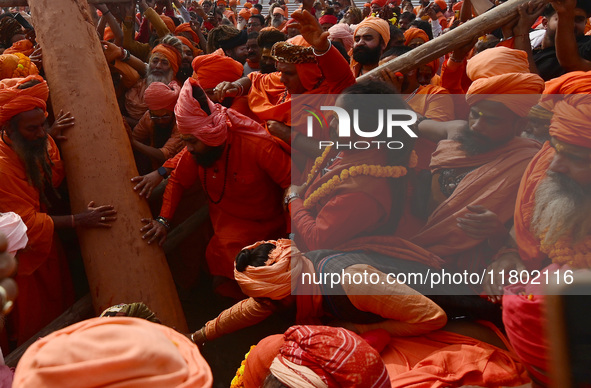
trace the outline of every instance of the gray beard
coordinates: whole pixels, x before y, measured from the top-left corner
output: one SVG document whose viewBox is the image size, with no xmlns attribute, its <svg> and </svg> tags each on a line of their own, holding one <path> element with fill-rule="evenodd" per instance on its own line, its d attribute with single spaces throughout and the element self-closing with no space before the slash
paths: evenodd
<svg viewBox="0 0 591 388">
<path fill-rule="evenodd" d="M 591 233 L 591 190 L 586 189 L 565 175 L 547 170 L 547 175 L 539 185 L 536 191 L 532 225 L 534 233 L 538 236 L 545 234 L 543 243 L 554 244 L 562 237 L 570 237 L 576 243 Z"/>
<path fill-rule="evenodd" d="M 521 133 L 521 137 L 535 140 L 543 144 L 550 139 L 549 137 L 547 138 L 540 137 L 529 133 L 524 131 L 524 132 Z"/>
<path fill-rule="evenodd" d="M 155 82 L 159 82 L 163 83 L 167 85 L 173 80 L 174 74 L 173 70 L 169 69 L 168 73 L 167 73 L 163 75 L 159 75 L 153 74 L 151 69 L 149 67 L 148 72 L 148 73 L 146 77 L 146 87 L 150 85 L 151 83 Z"/>
</svg>

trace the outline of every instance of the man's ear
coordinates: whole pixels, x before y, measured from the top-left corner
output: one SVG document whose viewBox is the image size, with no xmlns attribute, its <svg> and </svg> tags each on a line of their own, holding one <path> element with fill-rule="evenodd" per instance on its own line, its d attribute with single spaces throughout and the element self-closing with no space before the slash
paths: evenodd
<svg viewBox="0 0 591 388">
<path fill-rule="evenodd" d="M 548 23 L 548 18 L 544 16 L 542 19 L 542 23 L 541 23 L 544 28 L 546 28 Z"/>
</svg>

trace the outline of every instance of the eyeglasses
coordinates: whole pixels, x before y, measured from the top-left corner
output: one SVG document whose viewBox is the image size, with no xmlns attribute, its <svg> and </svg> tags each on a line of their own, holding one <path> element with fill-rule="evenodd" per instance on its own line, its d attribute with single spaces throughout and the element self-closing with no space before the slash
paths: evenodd
<svg viewBox="0 0 591 388">
<path fill-rule="evenodd" d="M 150 114 L 150 119 L 153 120 L 157 120 L 155 121 L 162 120 L 167 120 L 172 118 L 174 116 L 170 115 L 167 115 L 157 116 Z"/>
<path fill-rule="evenodd" d="M 246 26 L 249 27 L 258 27 L 262 25 L 257 23 L 256 24 L 248 23 L 247 23 Z"/>
</svg>

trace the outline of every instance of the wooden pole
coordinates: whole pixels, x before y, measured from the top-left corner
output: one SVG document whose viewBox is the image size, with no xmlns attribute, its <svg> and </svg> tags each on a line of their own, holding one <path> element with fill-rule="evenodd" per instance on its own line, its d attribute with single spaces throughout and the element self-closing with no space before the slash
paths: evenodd
<svg viewBox="0 0 591 388">
<path fill-rule="evenodd" d="M 187 326 L 175 286 L 162 249 L 155 244 L 149 245 L 141 239 L 140 218 L 151 218 L 148 203 L 133 192 L 130 178 L 138 175 L 130 145 L 119 110 L 108 66 L 104 57 L 101 45 L 90 17 L 86 0 L 29 0 L 30 7 L 39 43 L 43 50 L 43 65 L 48 83 L 54 112 L 70 111 L 76 120 L 76 125 L 66 132 L 67 140 L 61 143 L 73 213 L 82 212 L 92 199 L 97 205 L 112 204 L 116 206 L 118 219 L 110 229 L 79 229 L 78 233 L 94 306 L 97 313 L 112 305 L 120 303 L 144 302 L 164 323 L 181 331 L 187 331 Z"/>
<path fill-rule="evenodd" d="M 0 7 L 11 7 L 24 6 L 28 6 L 28 1 L 26 0 L 0 0 Z M 131 1 L 129 0 L 88 0 L 88 3 L 92 4 L 107 3 L 128 3 Z"/>
<path fill-rule="evenodd" d="M 471 42 L 475 37 L 479 37 L 500 27 L 513 20 L 517 15 L 517 8 L 521 5 L 529 2 L 530 0 L 511 0 L 465 23 L 441 36 L 430 41 L 420 46 L 405 54 L 395 58 L 388 62 L 357 78 L 357 82 L 376 77 L 386 80 L 389 80 L 387 73 L 392 73 L 399 72 L 403 73 L 430 62 Z M 532 0 L 534 4 L 542 3 L 547 3 L 549 0 Z"/>
</svg>

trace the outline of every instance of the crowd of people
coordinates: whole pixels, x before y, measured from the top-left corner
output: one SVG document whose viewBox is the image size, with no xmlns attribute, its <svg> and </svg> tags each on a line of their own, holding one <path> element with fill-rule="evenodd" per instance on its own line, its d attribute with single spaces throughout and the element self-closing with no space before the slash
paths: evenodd
<svg viewBox="0 0 591 388">
<path fill-rule="evenodd" d="M 138 219 L 138 238 L 162 247 L 173 230 L 188 228 L 186 210 L 208 206 L 209 221 L 184 233 L 204 242 L 203 248 L 185 252 L 184 285 L 195 286 L 198 266 L 206 268 L 214 291 L 237 302 L 192 333 L 181 333 L 162 325 L 143 301 L 110 309 L 98 317 L 61 329 L 31 344 L 14 371 L 0 367 L 1 387 L 111 386 L 204 387 L 231 383 L 216 381 L 200 349 L 220 337 L 259 324 L 275 313 L 287 314 L 294 327 L 258 342 L 239 366 L 230 387 L 550 386 L 554 370 L 545 313 L 547 287 L 586 272 L 591 265 L 591 127 L 591 6 L 584 0 L 522 1 L 509 22 L 425 65 L 414 48 L 447 40 L 446 34 L 484 13 L 492 16 L 506 1 L 446 1 L 373 0 L 360 8 L 349 0 L 304 0 L 291 15 L 285 0 L 271 0 L 270 4 L 235 0 L 132 0 L 90 4 L 84 11 L 95 29 L 108 67 L 121 115 L 138 170 L 130 189 L 150 203 L 154 217 Z M 59 144 L 83 125 L 69 112 L 51 110 L 42 48 L 37 43 L 29 8 L 4 8 L 0 23 L 0 313 L 6 317 L 0 343 L 5 355 L 30 339 L 73 304 L 76 297 L 66 252 L 73 248 L 63 241 L 63 231 L 110 227 L 117 222 L 117 204 L 90 197 L 85 211 L 71 214 Z M 416 119 L 404 130 L 385 131 L 382 113 L 392 110 L 411 112 Z M 418 65 L 401 72 L 389 65 L 399 57 L 413 58 Z M 447 274 L 458 281 L 433 287 L 433 274 Z M 399 280 L 430 275 L 431 283 Z"/>
</svg>

